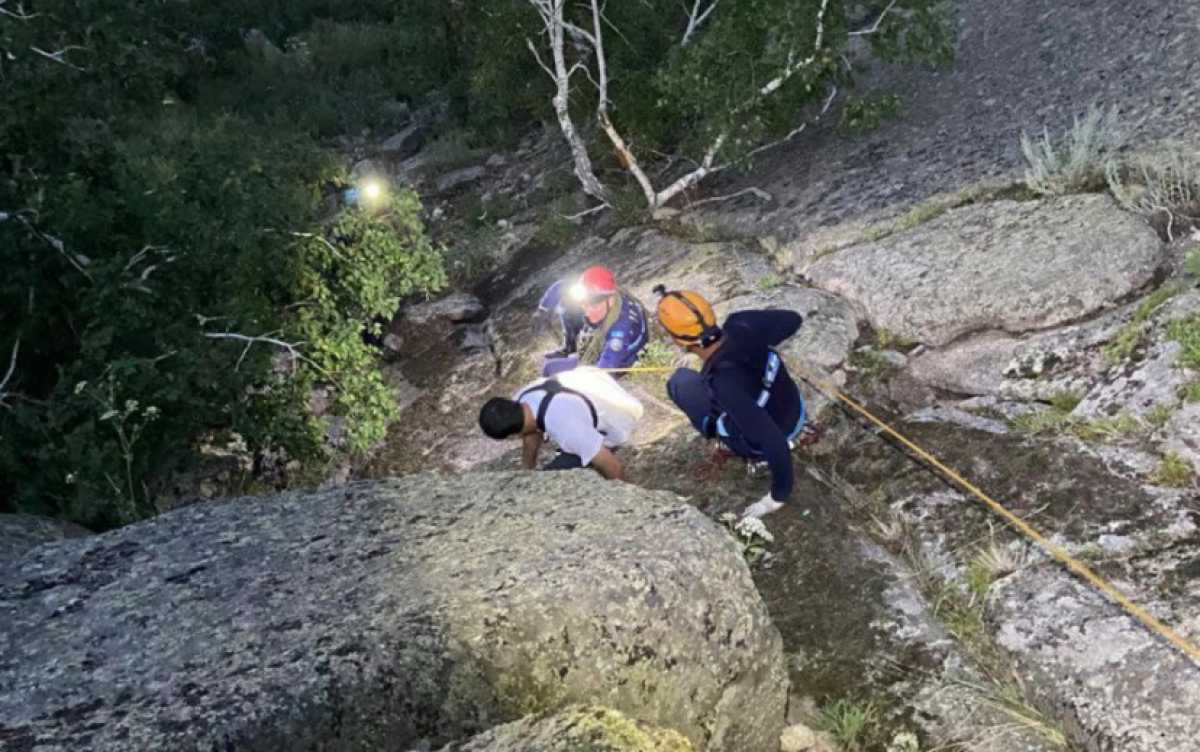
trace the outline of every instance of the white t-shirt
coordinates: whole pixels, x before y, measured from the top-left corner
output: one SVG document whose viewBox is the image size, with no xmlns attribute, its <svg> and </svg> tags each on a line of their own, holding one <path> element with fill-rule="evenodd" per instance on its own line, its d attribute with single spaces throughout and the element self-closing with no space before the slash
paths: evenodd
<svg viewBox="0 0 1200 752">
<path fill-rule="evenodd" d="M 596 410 L 598 425 L 594 426 L 591 411 L 583 399 L 575 394 L 560 392 L 553 397 L 544 420 L 547 435 L 563 452 L 578 455 L 584 465 L 589 465 L 602 447 L 614 448 L 628 442 L 642 412 L 641 404 L 606 373 L 593 368 L 582 368 L 559 374 L 555 377 L 563 386 L 587 396 Z M 539 379 L 520 390 L 513 398 L 532 409 L 535 417 L 547 393 L 542 390 L 535 390 L 521 398 L 522 393 L 543 383 L 546 379 Z"/>
</svg>

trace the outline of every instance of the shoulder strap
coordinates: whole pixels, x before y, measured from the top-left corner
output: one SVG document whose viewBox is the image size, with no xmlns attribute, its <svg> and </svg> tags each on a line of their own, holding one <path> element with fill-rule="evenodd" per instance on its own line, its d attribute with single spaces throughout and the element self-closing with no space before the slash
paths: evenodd
<svg viewBox="0 0 1200 752">
<path fill-rule="evenodd" d="M 542 433 L 546 433 L 545 420 L 548 408 L 554 396 L 561 393 L 572 394 L 582 399 L 587 406 L 591 415 L 594 428 L 598 428 L 598 414 L 592 401 L 583 394 L 575 390 L 566 387 L 556 380 L 550 379 L 525 391 L 519 396 L 518 401 L 533 392 L 543 391 L 547 394 L 540 402 L 536 418 L 537 426 Z"/>
</svg>

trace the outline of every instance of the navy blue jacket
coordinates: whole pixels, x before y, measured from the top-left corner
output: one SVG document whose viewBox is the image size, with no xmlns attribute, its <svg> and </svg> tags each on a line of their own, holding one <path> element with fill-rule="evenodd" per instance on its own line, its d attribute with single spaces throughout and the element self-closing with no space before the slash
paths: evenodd
<svg viewBox="0 0 1200 752">
<path fill-rule="evenodd" d="M 801 414 L 801 398 L 797 386 L 783 365 L 776 377 L 765 407 L 759 407 L 756 402 L 760 394 L 769 351 L 794 334 L 803 323 L 800 314 L 787 310 L 748 310 L 731 314 L 723 324 L 722 346 L 706 361 L 703 371 L 713 399 L 733 423 L 737 432 L 767 460 L 772 478 L 771 494 L 776 501 L 787 501 L 794 482 L 788 435 L 797 425 Z"/>
</svg>

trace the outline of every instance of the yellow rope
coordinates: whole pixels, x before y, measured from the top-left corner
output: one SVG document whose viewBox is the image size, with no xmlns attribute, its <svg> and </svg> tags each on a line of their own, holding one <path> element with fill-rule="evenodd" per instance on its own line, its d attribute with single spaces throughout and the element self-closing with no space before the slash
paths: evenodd
<svg viewBox="0 0 1200 752">
<path fill-rule="evenodd" d="M 917 455 L 985 503 L 991 510 L 1006 520 L 1016 529 L 1077 575 L 1106 595 L 1151 631 L 1160 635 L 1200 665 L 1200 648 L 1195 644 L 1137 604 L 1105 579 L 1040 533 L 1034 528 L 928 452 L 892 428 L 861 405 L 831 385 L 824 384 L 801 371 L 796 374 L 827 396 L 835 397 L 900 442 Z M 634 367 L 621 369 L 603 369 L 616 372 L 661 372 L 674 371 L 674 367 Z"/>
<path fill-rule="evenodd" d="M 1160 635 L 1182 651 L 1200 666 L 1200 647 L 1193 643 L 1134 602 L 1104 578 L 1070 555 L 1066 550 L 1049 540 L 1029 524 L 919 446 L 892 428 L 861 405 L 835 388 L 822 385 L 800 374 L 802 378 L 827 395 L 835 397 L 866 418 L 983 502 L 993 511 L 1005 519 L 1015 528 L 1076 574 L 1105 594 L 1150 630 Z"/>
</svg>

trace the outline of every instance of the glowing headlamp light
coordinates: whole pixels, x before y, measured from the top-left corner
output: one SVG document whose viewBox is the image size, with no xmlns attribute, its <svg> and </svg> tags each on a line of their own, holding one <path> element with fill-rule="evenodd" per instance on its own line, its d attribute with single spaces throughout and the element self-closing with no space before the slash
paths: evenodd
<svg viewBox="0 0 1200 752">
<path fill-rule="evenodd" d="M 376 179 L 368 179 L 362 186 L 362 194 L 365 199 L 372 202 L 377 201 L 383 196 L 384 191 L 382 183 Z"/>
</svg>

